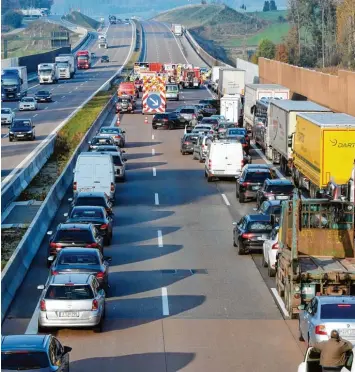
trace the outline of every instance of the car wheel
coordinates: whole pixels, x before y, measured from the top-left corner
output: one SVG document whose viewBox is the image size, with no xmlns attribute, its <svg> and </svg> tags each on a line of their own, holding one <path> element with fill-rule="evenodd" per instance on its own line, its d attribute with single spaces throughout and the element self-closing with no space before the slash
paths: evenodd
<svg viewBox="0 0 355 372">
<path fill-rule="evenodd" d="M 34 134 L 33 134 L 31 139 L 33 142 L 36 138 Z"/>
<path fill-rule="evenodd" d="M 245 195 L 241 193 L 239 195 L 239 203 L 245 203 Z"/>
<path fill-rule="evenodd" d="M 192 156 L 193 160 L 196 160 L 197 159 L 195 155 L 195 152 L 193 152 L 193 158 Z"/>
<path fill-rule="evenodd" d="M 233 235 L 233 246 L 236 247 L 237 247 L 237 245 L 235 241 L 234 232 Z"/>
<path fill-rule="evenodd" d="M 268 265 L 268 276 L 271 277 L 275 277 L 276 273 L 276 270 L 271 267 L 269 263 Z"/>
<path fill-rule="evenodd" d="M 245 249 L 243 243 L 240 241 L 238 241 L 238 255 L 244 255 L 245 253 Z"/>
<path fill-rule="evenodd" d="M 268 263 L 266 263 L 264 255 L 264 251 L 262 255 L 262 266 L 264 267 L 268 267 Z"/>
<path fill-rule="evenodd" d="M 105 236 L 104 243 L 107 247 L 108 246 L 111 245 L 111 241 L 112 237 L 111 235 L 109 236 Z"/>
<path fill-rule="evenodd" d="M 102 332 L 103 324 L 103 315 L 102 315 L 99 323 L 95 326 L 93 328 L 94 333 L 100 333 Z"/>
<path fill-rule="evenodd" d="M 158 128 L 155 126 L 152 127 L 154 131 L 155 130 Z"/>
<path fill-rule="evenodd" d="M 299 338 L 298 336 L 299 341 L 305 342 L 303 341 L 305 341 L 302 335 L 300 325 L 300 320 L 299 322 Z"/>
<path fill-rule="evenodd" d="M 9 137 L 9 142 L 12 142 L 13 140 L 13 139 Z"/>
<path fill-rule="evenodd" d="M 207 180 L 208 182 L 212 182 L 213 181 L 213 177 L 209 176 L 208 175 Z"/>
</svg>

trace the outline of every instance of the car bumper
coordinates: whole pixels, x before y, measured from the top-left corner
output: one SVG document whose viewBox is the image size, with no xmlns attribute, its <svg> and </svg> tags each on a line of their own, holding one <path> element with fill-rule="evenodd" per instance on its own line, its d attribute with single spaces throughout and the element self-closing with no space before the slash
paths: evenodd
<svg viewBox="0 0 355 372">
<path fill-rule="evenodd" d="M 256 199 L 256 197 L 257 191 L 247 190 L 243 191 L 240 192 L 243 193 L 246 198 L 249 198 Z"/>
<path fill-rule="evenodd" d="M 182 146 L 182 151 L 186 152 L 193 153 L 194 148 L 192 147 L 194 146 Z"/>
<path fill-rule="evenodd" d="M 68 318 L 48 319 L 45 312 L 40 312 L 39 316 L 38 321 L 39 326 L 44 327 L 93 327 L 100 323 L 101 316 L 101 312 L 97 311 L 98 312 L 93 312 L 88 316 L 82 319 L 80 318 Z"/>
<path fill-rule="evenodd" d="M 250 249 L 250 250 L 254 249 L 259 250 L 257 249 L 262 249 L 264 241 L 257 241 L 245 240 L 244 239 L 243 244 L 246 249 Z"/>
<path fill-rule="evenodd" d="M 12 120 L 10 119 L 1 119 L 1 123 L 2 125 L 7 124 L 11 124 Z"/>
<path fill-rule="evenodd" d="M 32 107 L 19 107 L 19 110 L 22 111 L 29 111 L 34 110 L 37 108 L 34 106 L 30 106 Z"/>
<path fill-rule="evenodd" d="M 216 171 L 206 170 L 210 177 L 225 178 L 235 178 L 235 177 L 240 175 L 241 173 L 241 171 L 237 171 L 236 173 L 232 173 L 221 171 Z"/>
<path fill-rule="evenodd" d="M 31 139 L 33 135 L 33 133 L 28 133 L 24 134 L 9 134 L 9 138 L 12 139 L 24 140 Z"/>
<path fill-rule="evenodd" d="M 166 95 L 166 99 L 171 100 L 176 100 L 180 97 L 177 95 Z"/>
</svg>

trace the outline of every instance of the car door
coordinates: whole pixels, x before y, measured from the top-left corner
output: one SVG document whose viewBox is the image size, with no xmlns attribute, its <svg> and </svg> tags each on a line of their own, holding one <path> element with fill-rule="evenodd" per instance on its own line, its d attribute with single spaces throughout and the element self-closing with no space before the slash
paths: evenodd
<svg viewBox="0 0 355 372">
<path fill-rule="evenodd" d="M 308 332 L 310 335 L 310 331 L 309 327 L 312 320 L 314 304 L 316 300 L 314 297 L 307 305 L 300 318 L 300 326 L 302 333 L 303 336 L 306 342 L 308 341 Z"/>
<path fill-rule="evenodd" d="M 264 241 L 265 249 L 263 249 L 264 258 L 266 263 L 269 263 L 269 253 L 276 237 L 277 235 L 277 231 L 274 229 L 273 229 L 270 235 L 269 239 L 268 239 Z"/>
<path fill-rule="evenodd" d="M 60 367 L 58 371 L 62 372 L 66 372 L 69 371 L 69 353 L 64 353 L 64 348 L 58 340 L 54 337 L 53 336 L 53 340 L 56 345 L 57 355 L 57 360 L 60 360 Z"/>
<path fill-rule="evenodd" d="M 238 242 L 240 235 L 242 234 L 246 227 L 246 221 L 245 217 L 243 217 L 236 226 L 235 233 L 235 242 Z"/>
<path fill-rule="evenodd" d="M 99 303 L 99 307 L 101 310 L 101 312 L 103 312 L 105 305 L 105 295 L 103 290 L 99 288 L 101 287 L 100 286 L 96 278 L 94 277 L 93 276 L 92 282 L 92 286 L 95 298 L 96 298 Z"/>
</svg>

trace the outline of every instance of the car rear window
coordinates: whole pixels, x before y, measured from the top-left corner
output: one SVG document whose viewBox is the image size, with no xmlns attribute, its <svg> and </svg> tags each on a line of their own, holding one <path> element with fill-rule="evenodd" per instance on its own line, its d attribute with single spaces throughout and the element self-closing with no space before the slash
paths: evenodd
<svg viewBox="0 0 355 372">
<path fill-rule="evenodd" d="M 18 351 L 20 352 L 1 352 L 1 366 L 2 370 L 17 370 L 15 371 L 24 370 L 31 370 L 36 369 L 45 368 L 49 367 L 49 360 L 47 354 L 44 352 Z"/>
<path fill-rule="evenodd" d="M 171 86 L 167 85 L 166 87 L 166 91 L 171 92 L 176 92 L 178 91 L 178 87 L 177 85 L 173 85 Z"/>
<path fill-rule="evenodd" d="M 355 321 L 355 305 L 342 303 L 343 304 L 327 304 L 321 305 L 321 309 L 320 318 L 323 319 L 332 319 L 351 320 Z"/>
<path fill-rule="evenodd" d="M 270 207 L 270 214 L 281 215 L 281 206 L 272 206 L 274 207 Z"/>
<path fill-rule="evenodd" d="M 57 232 L 54 240 L 58 242 L 91 242 L 93 241 L 93 237 L 91 231 L 86 229 L 84 230 L 77 229 L 73 228 L 74 229 L 62 230 L 58 230 Z"/>
<path fill-rule="evenodd" d="M 205 119 L 205 117 L 202 121 L 202 123 L 211 124 L 218 124 L 218 120 L 216 119 Z"/>
<path fill-rule="evenodd" d="M 154 117 L 154 119 L 166 119 L 168 118 L 168 114 L 156 114 Z"/>
<path fill-rule="evenodd" d="M 80 197 L 76 199 L 75 205 L 80 206 L 99 206 L 106 207 L 106 203 L 104 198 L 102 197 L 95 197 L 91 196 L 93 197 Z"/>
<path fill-rule="evenodd" d="M 185 113 L 192 114 L 196 111 L 193 109 L 183 109 L 179 112 L 181 113 Z"/>
<path fill-rule="evenodd" d="M 267 186 L 265 191 L 275 193 L 292 193 L 294 186 L 292 185 L 269 185 Z"/>
<path fill-rule="evenodd" d="M 46 292 L 45 299 L 68 300 L 78 300 L 93 299 L 93 293 L 91 287 L 88 285 L 50 285 Z"/>
<path fill-rule="evenodd" d="M 255 182 L 259 183 L 263 182 L 268 178 L 272 178 L 270 172 L 249 172 L 246 174 L 245 181 L 248 182 Z"/>
<path fill-rule="evenodd" d="M 112 155 L 114 165 L 117 166 L 122 166 L 122 162 L 120 156 L 118 155 Z"/>
<path fill-rule="evenodd" d="M 270 222 L 266 221 L 256 221 L 254 222 L 249 222 L 248 227 L 248 231 L 252 232 L 263 231 L 271 231 L 273 227 L 272 226 Z"/>
<path fill-rule="evenodd" d="M 74 209 L 70 217 L 73 218 L 103 218 L 103 214 L 102 210 L 97 209 L 93 210 L 88 210 Z"/>
<path fill-rule="evenodd" d="M 104 144 L 108 145 L 113 144 L 113 140 L 110 138 L 103 138 L 95 137 L 97 138 L 93 138 L 91 144 L 95 145 L 98 144 Z"/>
<path fill-rule="evenodd" d="M 185 141 L 189 141 L 195 144 L 197 143 L 198 137 L 197 135 L 190 135 L 192 136 L 187 136 L 185 137 Z"/>
<path fill-rule="evenodd" d="M 98 265 L 99 261 L 97 255 L 84 253 L 65 253 L 65 249 L 63 252 L 64 252 L 60 257 L 59 263 L 60 265 L 81 264 L 87 264 Z"/>
<path fill-rule="evenodd" d="M 119 132 L 121 132 L 115 128 L 101 128 L 100 131 L 100 133 L 107 134 L 115 134 Z"/>
</svg>

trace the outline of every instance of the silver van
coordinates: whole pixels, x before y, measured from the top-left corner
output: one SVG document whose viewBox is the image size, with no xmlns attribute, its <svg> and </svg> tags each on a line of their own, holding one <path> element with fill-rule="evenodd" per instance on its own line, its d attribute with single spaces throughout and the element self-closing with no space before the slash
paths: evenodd
<svg viewBox="0 0 355 372">
<path fill-rule="evenodd" d="M 176 84 L 167 84 L 166 87 L 166 99 L 169 100 L 174 100 L 179 101 L 179 86 Z"/>
</svg>

